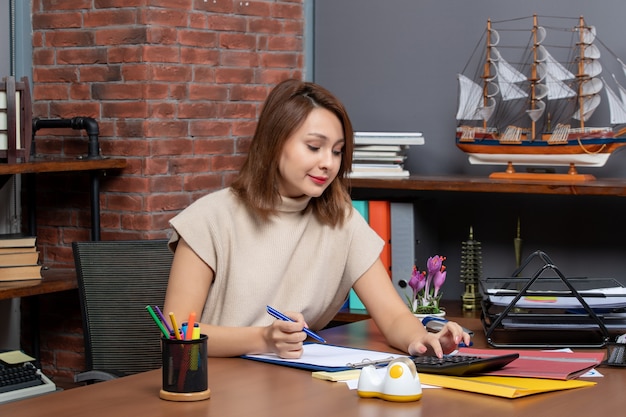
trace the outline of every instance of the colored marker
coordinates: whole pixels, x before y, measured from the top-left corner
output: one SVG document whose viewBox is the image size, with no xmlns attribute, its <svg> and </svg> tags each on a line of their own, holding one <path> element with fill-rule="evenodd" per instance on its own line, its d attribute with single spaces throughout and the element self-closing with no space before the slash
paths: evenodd
<svg viewBox="0 0 626 417">
<path fill-rule="evenodd" d="M 187 331 L 185 335 L 185 339 L 188 340 L 192 340 L 193 336 L 193 330 L 195 323 L 196 318 L 196 314 L 195 312 L 191 312 L 188 319 L 187 326 Z"/>
<path fill-rule="evenodd" d="M 182 340 L 181 336 L 179 332 L 179 328 L 176 321 L 175 316 L 173 312 L 169 312 L 170 321 L 171 321 L 173 329 L 174 334 L 176 339 L 178 340 Z"/>
<path fill-rule="evenodd" d="M 162 332 L 165 336 L 165 337 L 169 339 L 170 338 L 170 334 L 161 321 L 157 316 L 154 311 L 150 305 L 147 305 L 145 308 L 149 313 Z"/>
<path fill-rule="evenodd" d="M 294 320 L 276 310 L 270 306 L 266 307 L 268 313 L 274 317 L 280 320 L 294 322 Z M 307 328 L 304 328 L 303 331 L 309 336 L 322 343 L 326 343 L 326 342 L 323 338 Z"/>
<path fill-rule="evenodd" d="M 169 334 L 172 334 L 173 330 L 170 327 L 167 321 L 159 307 L 156 305 L 155 304 L 154 308 L 160 319 L 164 325 L 166 329 L 167 329 Z"/>
</svg>

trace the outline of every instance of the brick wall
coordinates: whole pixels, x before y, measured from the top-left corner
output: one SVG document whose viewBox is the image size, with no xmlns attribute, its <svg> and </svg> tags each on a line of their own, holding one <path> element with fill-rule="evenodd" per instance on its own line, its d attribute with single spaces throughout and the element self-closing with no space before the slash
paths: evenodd
<svg viewBox="0 0 626 417">
<path fill-rule="evenodd" d="M 192 0 L 33 0 L 33 108 L 35 117 L 49 118 L 94 117 L 99 123 L 102 155 L 127 158 L 128 166 L 122 171 L 108 173 L 101 181 L 101 238 L 107 240 L 167 237 L 169 233 L 168 220 L 201 195 L 228 185 L 244 159 L 262 102 L 273 85 L 285 78 L 303 78 L 304 0 L 275 1 Z M 37 192 L 38 241 L 44 262 L 54 267 L 73 266 L 71 242 L 90 238 L 89 176 L 75 173 L 39 176 Z M 48 375 L 71 378 L 83 366 L 81 321 L 76 291 L 39 297 L 41 304 L 43 368 Z M 39 130 L 36 140 L 37 153 L 67 156 L 87 153 L 85 132 L 66 130 Z M 28 308 L 23 313 L 28 323 Z"/>
</svg>

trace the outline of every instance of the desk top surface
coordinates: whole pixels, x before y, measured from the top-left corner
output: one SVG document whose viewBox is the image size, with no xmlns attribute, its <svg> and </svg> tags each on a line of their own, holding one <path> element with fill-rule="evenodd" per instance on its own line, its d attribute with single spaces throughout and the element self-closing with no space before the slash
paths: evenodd
<svg viewBox="0 0 626 417">
<path fill-rule="evenodd" d="M 595 379 L 598 384 L 593 387 L 535 395 L 514 400 L 446 389 L 425 389 L 423 397 L 420 401 L 409 403 L 392 403 L 377 399 L 361 399 L 343 384 L 314 379 L 308 371 L 234 358 L 208 358 L 210 400 L 182 403 L 161 400 L 158 395 L 161 384 L 161 370 L 156 370 L 124 378 L 1 405 L 0 416 L 38 417 L 44 415 L 71 417 L 132 416 L 255 416 L 259 417 L 304 416 L 383 416 L 387 417 L 424 416 L 529 416 L 538 417 L 560 415 L 601 415 L 610 416 L 623 414 L 623 390 L 626 385 L 626 369 L 599 367 L 604 377 Z M 385 350 L 390 350 L 371 319 L 322 331 L 324 337 L 331 343 Z M 478 319 L 461 319 L 457 320 L 476 332 L 475 344 L 484 347 L 484 337 Z"/>
</svg>

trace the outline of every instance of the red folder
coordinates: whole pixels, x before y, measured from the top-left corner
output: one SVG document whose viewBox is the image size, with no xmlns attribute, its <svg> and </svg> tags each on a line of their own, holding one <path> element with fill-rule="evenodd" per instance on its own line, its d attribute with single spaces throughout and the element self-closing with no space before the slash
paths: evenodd
<svg viewBox="0 0 626 417">
<path fill-rule="evenodd" d="M 489 372 L 488 375 L 496 376 L 528 377 L 563 380 L 567 380 L 576 378 L 597 366 L 601 363 L 605 356 L 605 352 L 577 352 L 547 351 L 487 349 L 459 348 L 460 353 L 480 356 L 497 355 L 501 355 L 509 353 L 519 353 L 520 357 L 499 370 Z"/>
<path fill-rule="evenodd" d="M 385 242 L 383 249 L 380 256 L 381 260 L 390 274 L 391 270 L 391 232 L 390 209 L 390 201 L 377 201 L 373 200 L 369 202 L 368 212 L 369 216 L 369 224 Z"/>
</svg>

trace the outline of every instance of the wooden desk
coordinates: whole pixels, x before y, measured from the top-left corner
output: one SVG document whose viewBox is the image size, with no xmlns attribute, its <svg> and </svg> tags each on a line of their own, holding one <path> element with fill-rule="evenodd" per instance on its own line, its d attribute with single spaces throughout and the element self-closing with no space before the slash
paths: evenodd
<svg viewBox="0 0 626 417">
<path fill-rule="evenodd" d="M 426 389 L 421 401 L 409 403 L 393 403 L 375 399 L 360 399 L 355 391 L 351 391 L 343 384 L 313 379 L 308 371 L 249 361 L 236 358 L 208 358 L 209 384 L 212 394 L 209 400 L 192 403 L 178 403 L 161 400 L 158 395 L 161 384 L 161 371 L 157 370 L 124 378 L 1 405 L 0 416 L 38 417 L 44 415 L 71 417 L 111 417 L 161 416 L 278 417 L 288 416 L 363 417 L 375 416 L 396 417 L 461 416 L 465 417 L 512 416 L 552 417 L 556 415 L 584 416 L 589 415 L 618 416 L 623 414 L 623 390 L 626 385 L 626 370 L 615 368 L 599 368 L 606 377 L 594 379 L 599 383 L 594 387 L 543 394 L 513 400 L 445 389 Z M 325 330 L 320 333 L 331 343 L 378 349 L 389 349 L 372 321 L 366 320 Z M 472 318 L 461 318 L 459 322 L 477 332 L 475 341 L 478 347 L 485 342 L 479 320 Z"/>
</svg>

